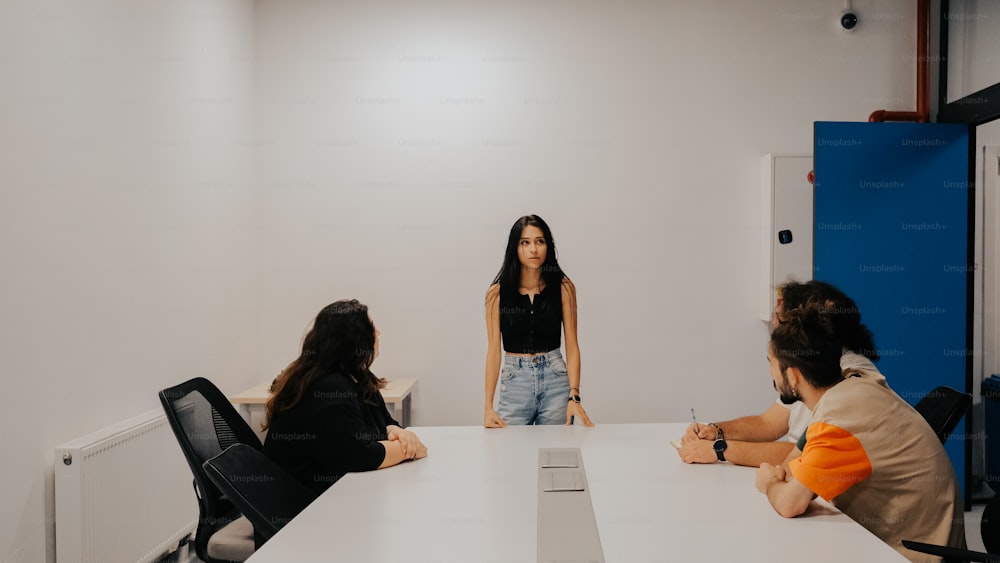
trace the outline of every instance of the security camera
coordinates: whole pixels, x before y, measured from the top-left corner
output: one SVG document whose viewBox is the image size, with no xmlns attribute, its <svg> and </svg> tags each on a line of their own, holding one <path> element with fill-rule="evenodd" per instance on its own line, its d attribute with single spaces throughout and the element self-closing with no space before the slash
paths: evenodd
<svg viewBox="0 0 1000 563">
<path fill-rule="evenodd" d="M 841 28 L 845 31 L 850 31 L 854 30 L 857 26 L 859 22 L 859 17 L 855 12 L 848 10 L 843 13 L 840 17 L 840 24 Z"/>
</svg>

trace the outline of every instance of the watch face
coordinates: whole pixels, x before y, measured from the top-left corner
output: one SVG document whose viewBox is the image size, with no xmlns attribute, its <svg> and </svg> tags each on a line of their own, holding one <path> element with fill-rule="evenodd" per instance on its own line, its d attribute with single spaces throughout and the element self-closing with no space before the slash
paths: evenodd
<svg viewBox="0 0 1000 563">
<path fill-rule="evenodd" d="M 725 440 L 720 439 L 715 441 L 713 447 L 716 452 L 722 452 L 727 448 L 727 444 Z"/>
</svg>

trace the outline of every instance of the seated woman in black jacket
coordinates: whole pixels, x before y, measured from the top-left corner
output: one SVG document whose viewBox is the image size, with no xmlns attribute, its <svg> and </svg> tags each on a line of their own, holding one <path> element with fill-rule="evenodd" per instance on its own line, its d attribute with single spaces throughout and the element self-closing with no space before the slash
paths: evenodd
<svg viewBox="0 0 1000 563">
<path fill-rule="evenodd" d="M 265 454 L 317 494 L 321 493 L 346 473 L 379 469 L 426 456 L 428 451 L 415 434 L 402 428 L 389 414 L 379 391 L 387 383 L 368 369 L 378 354 L 378 332 L 369 316 L 367 307 L 355 300 L 342 300 L 327 306 L 319 313 L 304 340 L 301 355 L 286 368 L 275 382 L 267 406 Z"/>
</svg>

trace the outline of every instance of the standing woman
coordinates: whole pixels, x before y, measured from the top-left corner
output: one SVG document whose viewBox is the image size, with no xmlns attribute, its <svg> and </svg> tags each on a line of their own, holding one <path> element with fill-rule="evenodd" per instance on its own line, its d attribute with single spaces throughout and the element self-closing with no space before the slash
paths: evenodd
<svg viewBox="0 0 1000 563">
<path fill-rule="evenodd" d="M 486 293 L 486 316 L 488 347 L 485 370 L 484 427 L 502 428 L 509 424 L 572 424 L 576 416 L 587 426 L 594 426 L 580 402 L 580 356 L 577 338 L 577 307 L 575 286 L 558 266 L 555 244 L 548 226 L 538 215 L 528 215 L 517 220 L 511 228 L 502 267 Z M 562 332 L 565 336 L 566 361 L 560 351 Z M 499 378 L 500 393 L 497 409 L 493 406 Z M 501 371 L 501 344 L 504 352 Z"/>
<path fill-rule="evenodd" d="M 318 315 L 303 342 L 301 354 L 281 374 L 274 383 L 272 395 L 266 405 L 266 437 L 263 450 L 269 457 L 303 484 L 319 494 L 347 473 L 379 469 L 427 456 L 427 449 L 413 433 L 404 429 L 389 415 L 380 392 L 387 382 L 372 373 L 369 368 L 379 353 L 379 332 L 369 316 L 367 307 L 355 300 L 341 300 L 326 306 Z"/>
</svg>

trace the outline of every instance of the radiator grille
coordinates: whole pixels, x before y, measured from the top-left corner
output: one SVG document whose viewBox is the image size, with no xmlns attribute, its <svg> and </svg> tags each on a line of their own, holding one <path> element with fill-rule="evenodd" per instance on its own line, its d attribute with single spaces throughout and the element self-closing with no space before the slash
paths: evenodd
<svg viewBox="0 0 1000 563">
<path fill-rule="evenodd" d="M 160 411 L 155 410 L 61 445 L 55 452 L 56 552 L 57 562 L 150 562 L 171 549 L 196 527 L 198 512 L 191 474 L 165 417 Z"/>
</svg>

